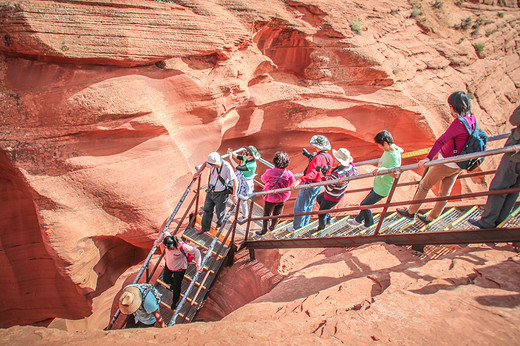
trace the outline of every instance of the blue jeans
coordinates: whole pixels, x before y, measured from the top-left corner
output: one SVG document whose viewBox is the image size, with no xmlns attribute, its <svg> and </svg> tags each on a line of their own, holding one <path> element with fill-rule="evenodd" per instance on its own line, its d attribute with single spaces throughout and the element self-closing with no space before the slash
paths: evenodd
<svg viewBox="0 0 520 346">
<path fill-rule="evenodd" d="M 323 186 L 317 186 L 311 188 L 301 189 L 298 194 L 294 207 L 294 214 L 300 213 L 311 212 L 315 201 Z M 310 215 L 306 215 L 302 216 L 295 216 L 293 220 L 293 225 L 294 229 L 298 229 L 305 226 L 309 223 L 310 219 Z M 302 184 L 309 184 L 313 182 L 307 182 Z"/>
<path fill-rule="evenodd" d="M 340 202 L 330 201 L 324 198 L 324 193 L 320 193 L 317 198 L 317 201 L 320 206 L 319 210 L 330 210 Z M 330 223 L 331 217 L 329 213 L 325 214 L 319 214 L 319 225 L 318 229 L 320 230 L 323 229 Z"/>
<path fill-rule="evenodd" d="M 356 221 L 360 223 L 364 220 L 365 224 L 366 227 L 370 227 L 374 224 L 373 217 L 372 213 L 370 209 L 365 209 L 364 211 L 363 209 L 355 219 Z M 361 206 L 366 205 L 371 205 L 375 204 L 384 198 L 386 196 L 382 196 L 374 192 L 373 188 L 371 191 L 360 204 Z"/>
<path fill-rule="evenodd" d="M 211 226 L 211 223 L 213 216 L 214 209 L 217 215 L 217 226 L 220 226 L 223 218 L 225 214 L 226 205 L 229 195 L 223 191 L 221 192 L 209 192 L 207 193 L 204 205 L 203 210 L 204 211 L 201 223 L 201 230 L 205 232 L 210 230 Z"/>
</svg>

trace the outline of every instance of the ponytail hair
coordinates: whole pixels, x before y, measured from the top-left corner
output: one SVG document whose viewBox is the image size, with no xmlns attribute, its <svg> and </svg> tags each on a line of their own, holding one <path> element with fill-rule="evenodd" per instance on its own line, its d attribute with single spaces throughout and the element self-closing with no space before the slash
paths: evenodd
<svg viewBox="0 0 520 346">
<path fill-rule="evenodd" d="M 459 116 L 460 117 L 471 116 L 471 102 L 468 96 L 465 92 L 461 91 L 457 91 L 453 93 L 448 97 L 448 103 Z"/>
</svg>

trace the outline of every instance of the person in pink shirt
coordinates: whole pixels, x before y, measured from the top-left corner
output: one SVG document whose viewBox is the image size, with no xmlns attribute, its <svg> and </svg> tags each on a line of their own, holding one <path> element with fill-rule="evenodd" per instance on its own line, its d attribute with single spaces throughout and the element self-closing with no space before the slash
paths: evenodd
<svg viewBox="0 0 520 346">
<path fill-rule="evenodd" d="M 183 242 L 179 242 L 175 235 L 172 236 L 168 231 L 162 233 L 160 237 L 155 241 L 155 245 L 159 246 L 162 242 L 165 247 L 165 266 L 163 276 L 163 281 L 168 284 L 170 284 L 170 289 L 172 292 L 172 297 L 171 310 L 175 310 L 180 297 L 182 283 L 188 264 L 188 254 L 193 257 L 197 271 L 201 273 L 203 269 L 201 266 L 201 254 L 198 249 Z"/>
<path fill-rule="evenodd" d="M 263 191 L 285 188 L 290 187 L 296 180 L 293 174 L 290 170 L 286 169 L 290 161 L 288 154 L 284 152 L 277 152 L 274 157 L 273 162 L 275 168 L 269 169 L 261 176 L 261 180 L 265 185 Z M 264 195 L 264 216 L 276 216 L 281 214 L 285 203 L 289 198 L 291 194 L 291 190 L 274 194 Z M 255 232 L 259 235 L 264 235 L 267 231 L 269 220 L 263 220 L 263 227 L 261 232 Z M 271 221 L 270 231 L 274 230 L 278 222 L 278 218 L 274 218 Z"/>
<path fill-rule="evenodd" d="M 471 101 L 465 92 L 458 91 L 451 94 L 448 98 L 448 104 L 450 108 L 450 114 L 454 119 L 446 131 L 435 142 L 432 148 L 426 158 L 418 162 L 419 167 L 424 168 L 424 164 L 429 161 L 434 159 L 437 154 L 439 158 L 445 158 L 452 157 L 462 150 L 469 138 L 469 134 L 463 122 L 467 122 L 472 131 L 475 129 L 476 119 L 471 110 Z M 425 172 L 419 185 L 413 200 L 420 200 L 425 198 L 432 187 L 440 182 L 439 191 L 439 196 L 448 196 L 458 176 L 462 170 L 456 163 L 447 163 L 439 165 L 428 167 Z M 448 201 L 438 201 L 428 215 L 417 214 L 419 219 L 427 224 L 439 216 L 442 212 Z M 398 213 L 412 220 L 422 204 L 413 204 L 408 208 L 397 208 Z"/>
</svg>

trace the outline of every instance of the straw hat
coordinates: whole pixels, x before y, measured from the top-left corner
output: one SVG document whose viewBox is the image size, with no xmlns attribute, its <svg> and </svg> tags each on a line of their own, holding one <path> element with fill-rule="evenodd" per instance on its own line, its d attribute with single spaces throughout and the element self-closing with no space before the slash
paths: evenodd
<svg viewBox="0 0 520 346">
<path fill-rule="evenodd" d="M 333 154 L 336 159 L 344 166 L 348 166 L 353 160 L 353 159 L 350 154 L 349 150 L 348 150 L 344 148 L 341 148 L 337 151 L 333 149 Z"/>
<path fill-rule="evenodd" d="M 135 312 L 140 306 L 142 302 L 142 297 L 141 292 L 138 287 L 134 286 L 128 286 L 124 288 L 124 289 L 119 299 L 119 310 L 124 314 L 131 314 Z"/>
</svg>

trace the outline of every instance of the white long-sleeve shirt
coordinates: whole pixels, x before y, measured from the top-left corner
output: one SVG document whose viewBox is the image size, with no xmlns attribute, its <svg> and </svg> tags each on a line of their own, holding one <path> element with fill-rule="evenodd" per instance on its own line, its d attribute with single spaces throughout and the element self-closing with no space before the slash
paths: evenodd
<svg viewBox="0 0 520 346">
<path fill-rule="evenodd" d="M 166 265 L 170 271 L 178 271 L 187 269 L 188 264 L 187 259 L 180 249 L 171 249 L 166 248 L 166 252 L 164 257 Z M 196 262 L 200 268 L 202 257 L 200 252 L 198 249 L 183 242 L 179 241 L 179 248 L 182 244 L 183 251 L 187 254 L 191 254 L 194 258 L 195 264 Z M 155 241 L 155 245 L 161 245 L 164 238 L 171 235 L 167 230 Z"/>
</svg>

